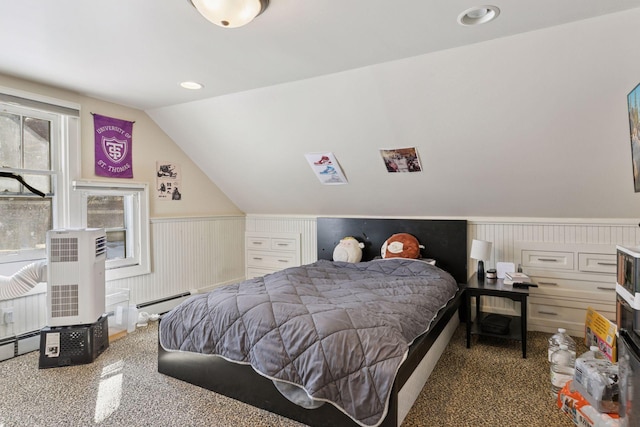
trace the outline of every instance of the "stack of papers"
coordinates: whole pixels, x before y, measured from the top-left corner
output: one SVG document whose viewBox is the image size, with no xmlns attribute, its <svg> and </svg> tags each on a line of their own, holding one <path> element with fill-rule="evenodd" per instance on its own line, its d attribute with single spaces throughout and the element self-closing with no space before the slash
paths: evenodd
<svg viewBox="0 0 640 427">
<path fill-rule="evenodd" d="M 505 284 L 521 283 L 530 281 L 530 278 L 525 274 L 521 272 L 506 272 L 505 275 L 503 282 Z"/>
</svg>

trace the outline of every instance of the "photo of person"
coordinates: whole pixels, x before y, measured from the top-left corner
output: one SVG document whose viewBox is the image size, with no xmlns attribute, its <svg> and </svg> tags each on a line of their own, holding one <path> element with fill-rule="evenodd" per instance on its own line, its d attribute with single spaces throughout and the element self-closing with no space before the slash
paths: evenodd
<svg viewBox="0 0 640 427">
<path fill-rule="evenodd" d="M 388 173 L 405 172 L 421 172 L 422 170 L 415 146 L 410 148 L 392 149 L 381 149 L 380 152 Z"/>
</svg>

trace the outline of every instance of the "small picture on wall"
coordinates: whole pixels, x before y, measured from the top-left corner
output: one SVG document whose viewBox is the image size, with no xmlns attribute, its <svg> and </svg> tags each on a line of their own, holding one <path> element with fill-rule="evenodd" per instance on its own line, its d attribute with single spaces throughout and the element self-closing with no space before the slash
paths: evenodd
<svg viewBox="0 0 640 427">
<path fill-rule="evenodd" d="M 634 183 L 634 188 L 635 192 L 640 192 L 640 116 L 640 83 L 627 95 L 628 105 L 628 110 L 630 130 L 631 149 L 632 161 L 632 167 Z"/>
<path fill-rule="evenodd" d="M 156 172 L 157 175 L 156 180 L 156 194 L 158 199 L 163 200 L 181 200 L 181 191 L 182 187 L 181 182 L 181 175 L 180 166 L 175 163 L 164 161 L 157 161 Z"/>
<path fill-rule="evenodd" d="M 411 148 L 389 149 L 381 149 L 380 152 L 386 168 L 389 173 L 404 172 L 421 172 L 422 170 L 416 148 L 412 146 Z"/>
<path fill-rule="evenodd" d="M 323 185 L 334 185 L 347 184 L 347 180 L 333 153 L 329 152 L 322 153 L 314 153 L 304 154 L 313 171 Z"/>
</svg>

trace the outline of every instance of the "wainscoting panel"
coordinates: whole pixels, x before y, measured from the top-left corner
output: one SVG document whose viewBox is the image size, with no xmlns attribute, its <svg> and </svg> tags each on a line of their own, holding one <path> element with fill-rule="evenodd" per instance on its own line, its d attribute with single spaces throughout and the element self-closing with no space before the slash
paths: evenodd
<svg viewBox="0 0 640 427">
<path fill-rule="evenodd" d="M 493 242 L 492 256 L 485 264 L 486 268 L 495 267 L 496 261 L 513 262 L 516 258 L 514 250 L 515 241 L 542 242 L 564 244 L 614 244 L 633 246 L 640 244 L 640 228 L 635 220 L 592 220 L 575 220 L 529 219 L 525 220 L 509 219 L 473 218 L 468 220 L 468 244 L 469 252 L 472 239 L 479 239 Z M 302 263 L 312 262 L 317 259 L 316 246 L 316 216 L 282 216 L 248 215 L 246 219 L 247 231 L 274 232 L 293 232 L 302 234 Z M 475 271 L 475 260 L 473 265 L 469 265 L 469 275 Z"/>
<path fill-rule="evenodd" d="M 469 222 L 469 233 L 468 238 L 469 250 L 472 239 L 479 239 L 493 242 L 493 247 L 491 259 L 485 261 L 485 268 L 495 267 L 496 262 L 515 262 L 518 258 L 514 252 L 515 242 L 541 242 L 560 245 L 567 244 L 592 244 L 638 246 L 640 239 L 640 228 L 637 223 L 633 222 L 612 221 L 611 223 L 584 223 L 516 222 L 501 222 L 474 220 Z M 475 261 L 469 260 L 474 262 L 474 266 L 470 265 L 470 275 L 475 269 Z"/>
<path fill-rule="evenodd" d="M 138 305 L 174 297 L 189 292 L 208 290 L 224 284 L 237 282 L 244 279 L 244 242 L 245 216 L 220 216 L 220 217 L 152 219 L 150 226 L 152 266 L 150 274 L 106 282 L 107 294 L 113 289 L 129 289 L 129 303 Z M 0 323 L 0 341 L 41 329 L 46 323 L 46 286 L 40 284 L 38 293 L 0 302 L 0 309 L 13 309 L 14 322 L 9 324 Z"/>
<path fill-rule="evenodd" d="M 7 337 L 12 337 L 40 329 L 45 325 L 46 319 L 46 293 L 41 293 L 30 294 L 17 298 L 9 300 L 0 301 L 0 311 L 4 317 L 0 321 L 0 340 Z M 5 314 L 8 310 L 12 311 L 13 323 L 5 323 Z M 39 287 L 46 290 L 44 286 Z"/>
<path fill-rule="evenodd" d="M 130 290 L 130 303 L 140 304 L 189 292 L 208 289 L 224 284 L 236 282 L 244 279 L 244 241 L 245 217 L 241 216 L 219 217 L 162 219 L 151 219 L 152 274 L 108 282 L 107 288 L 124 288 Z"/>
</svg>

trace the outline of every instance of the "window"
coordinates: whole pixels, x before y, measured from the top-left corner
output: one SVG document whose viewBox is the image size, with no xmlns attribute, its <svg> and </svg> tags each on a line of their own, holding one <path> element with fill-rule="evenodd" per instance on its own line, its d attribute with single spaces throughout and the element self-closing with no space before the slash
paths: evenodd
<svg viewBox="0 0 640 427">
<path fill-rule="evenodd" d="M 46 258 L 46 232 L 51 229 L 90 227 L 106 228 L 108 244 L 108 256 L 106 264 L 106 280 L 120 279 L 150 272 L 148 218 L 148 186 L 144 184 L 79 181 L 81 164 L 79 106 L 68 102 L 0 86 L 0 269 L 3 275 L 12 274 L 24 265 L 35 260 Z M 44 194 L 44 198 L 35 194 L 28 187 Z M 21 178 L 24 183 L 15 179 L 14 175 Z M 88 150 L 94 145 L 86 144 Z"/>
<path fill-rule="evenodd" d="M 112 182 L 82 181 L 73 182 L 75 197 L 81 207 L 81 227 L 104 228 L 107 235 L 107 249 L 106 276 L 107 280 L 111 280 L 143 274 L 150 273 L 148 226 L 148 188 L 146 184 Z"/>
<path fill-rule="evenodd" d="M 58 114 L 0 102 L 0 213 L 0 263 L 26 261 L 45 258 L 46 232 L 53 227 L 57 216 L 54 210 L 56 203 L 56 193 L 54 189 L 58 188 L 59 164 L 56 158 L 61 141 L 60 133 L 62 117 Z"/>
</svg>

